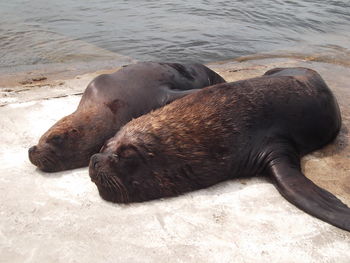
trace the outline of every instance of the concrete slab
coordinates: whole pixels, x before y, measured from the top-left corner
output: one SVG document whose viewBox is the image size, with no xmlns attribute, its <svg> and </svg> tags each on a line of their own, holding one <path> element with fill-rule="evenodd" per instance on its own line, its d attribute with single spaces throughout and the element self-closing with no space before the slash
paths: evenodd
<svg viewBox="0 0 350 263">
<path fill-rule="evenodd" d="M 327 224 L 306 214 L 284 200 L 270 182 L 263 178 L 229 181 L 213 187 L 174 198 L 138 204 L 120 205 L 105 202 L 99 196 L 94 184 L 90 182 L 86 168 L 52 174 L 42 173 L 29 163 L 27 156 L 27 148 L 35 143 L 43 132 L 61 117 L 73 111 L 80 99 L 80 94 L 94 75 L 88 75 L 64 81 L 64 84 L 52 83 L 48 86 L 32 86 L 21 92 L 15 92 L 24 87 L 0 87 L 0 129 L 1 133 L 0 172 L 0 262 L 196 262 L 350 262 L 350 233 Z M 239 63 L 231 61 L 209 65 L 230 81 L 260 75 L 268 69 L 278 66 L 306 66 L 318 70 L 336 94 L 340 103 L 343 116 L 343 126 L 341 134 L 333 144 L 304 158 L 303 168 L 307 176 L 323 187 L 334 193 L 350 206 L 350 148 L 349 144 L 350 110 L 350 68 L 337 65 L 289 59 L 264 59 Z"/>
</svg>

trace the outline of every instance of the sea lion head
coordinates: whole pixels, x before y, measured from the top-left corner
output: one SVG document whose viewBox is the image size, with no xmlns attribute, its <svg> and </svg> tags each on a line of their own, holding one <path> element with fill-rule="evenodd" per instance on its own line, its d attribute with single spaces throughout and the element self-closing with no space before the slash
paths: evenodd
<svg viewBox="0 0 350 263">
<path fill-rule="evenodd" d="M 30 161 L 40 169 L 46 172 L 55 172 L 84 166 L 88 165 L 90 156 L 94 153 L 98 152 L 99 148 L 103 145 L 103 141 L 107 138 L 98 135 L 102 134 L 99 130 L 103 129 L 104 125 L 91 120 L 92 116 L 88 114 L 79 114 L 72 114 L 65 117 L 60 120 L 55 124 L 45 133 L 41 137 L 37 145 L 31 147 L 28 152 Z"/>
<path fill-rule="evenodd" d="M 123 141 L 119 141 L 112 137 L 105 145 L 98 154 L 94 154 L 90 159 L 89 170 L 90 178 L 96 185 L 102 198 L 108 201 L 119 203 L 140 202 L 155 199 L 165 195 L 164 191 L 166 187 L 162 187 L 162 181 L 157 175 L 155 163 L 152 161 L 154 154 L 137 144 Z"/>
</svg>

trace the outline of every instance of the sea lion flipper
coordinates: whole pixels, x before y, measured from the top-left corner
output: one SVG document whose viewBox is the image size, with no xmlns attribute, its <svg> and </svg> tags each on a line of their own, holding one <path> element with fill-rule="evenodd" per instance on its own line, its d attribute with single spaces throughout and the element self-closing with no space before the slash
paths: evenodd
<svg viewBox="0 0 350 263">
<path fill-rule="evenodd" d="M 276 187 L 281 194 L 283 196 L 290 202 L 306 212 L 322 220 L 345 230 L 350 231 L 350 208 L 331 193 L 319 187 L 310 180 L 301 172 L 299 164 L 294 161 L 290 158 L 282 157 L 270 163 L 269 168 L 269 174 L 273 177 Z"/>
<path fill-rule="evenodd" d="M 179 90 L 171 90 L 169 89 L 167 93 L 166 104 L 171 102 L 177 99 L 179 99 L 183 97 L 191 94 L 200 90 L 201 89 L 184 90 L 185 91 Z"/>
</svg>

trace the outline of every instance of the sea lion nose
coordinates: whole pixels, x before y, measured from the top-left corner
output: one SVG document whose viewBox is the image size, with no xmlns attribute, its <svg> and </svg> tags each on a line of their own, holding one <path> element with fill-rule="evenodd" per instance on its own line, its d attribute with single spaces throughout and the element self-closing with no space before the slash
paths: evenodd
<svg viewBox="0 0 350 263">
<path fill-rule="evenodd" d="M 97 169 L 98 168 L 98 164 L 99 160 L 98 161 L 99 157 L 98 159 L 98 154 L 93 154 L 95 155 L 91 156 L 90 161 L 90 166 L 94 168 L 95 169 Z"/>
<path fill-rule="evenodd" d="M 29 148 L 28 153 L 30 154 L 34 153 L 37 149 L 37 146 L 33 146 Z"/>
</svg>

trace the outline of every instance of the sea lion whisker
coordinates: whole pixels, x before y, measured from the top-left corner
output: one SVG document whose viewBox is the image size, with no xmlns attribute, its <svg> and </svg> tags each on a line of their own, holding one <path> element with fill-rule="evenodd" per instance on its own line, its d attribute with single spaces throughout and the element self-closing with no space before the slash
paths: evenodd
<svg viewBox="0 0 350 263">
<path fill-rule="evenodd" d="M 48 161 L 51 165 L 52 163 L 52 165 L 56 163 L 57 161 L 54 157 L 50 155 L 46 155 L 45 157 L 47 162 Z"/>
<path fill-rule="evenodd" d="M 121 193 L 122 193 L 123 197 L 124 201 L 123 199 L 124 202 L 128 202 L 129 198 L 128 192 L 124 184 L 116 177 L 111 177 L 111 181 L 112 181 L 118 185 Z"/>
<path fill-rule="evenodd" d="M 106 185 L 111 189 L 115 189 L 120 190 L 120 187 L 113 182 L 110 178 L 105 178 Z"/>
<path fill-rule="evenodd" d="M 121 202 L 125 202 L 125 200 L 123 192 L 124 192 L 122 188 L 120 187 L 119 183 L 114 180 L 113 180 L 112 176 L 110 179 L 109 177 L 109 183 L 112 185 L 111 190 L 112 188 L 115 192 L 115 189 L 117 189 L 117 194 L 121 197 L 119 198 Z"/>
<path fill-rule="evenodd" d="M 120 187 L 113 182 L 110 177 L 108 177 L 107 173 L 103 172 L 101 172 L 98 174 L 98 178 L 100 178 L 100 180 L 101 184 L 106 186 L 110 188 L 111 188 L 115 187 L 119 189 Z"/>
<path fill-rule="evenodd" d="M 49 167 L 53 165 L 54 163 L 53 161 L 46 156 L 41 156 L 41 158 L 38 158 L 37 161 L 38 161 L 39 167 Z"/>
<path fill-rule="evenodd" d="M 107 174 L 103 172 L 99 172 L 97 175 L 97 177 L 99 180 L 101 185 L 107 186 L 109 183 L 109 181 L 106 175 Z"/>
</svg>

